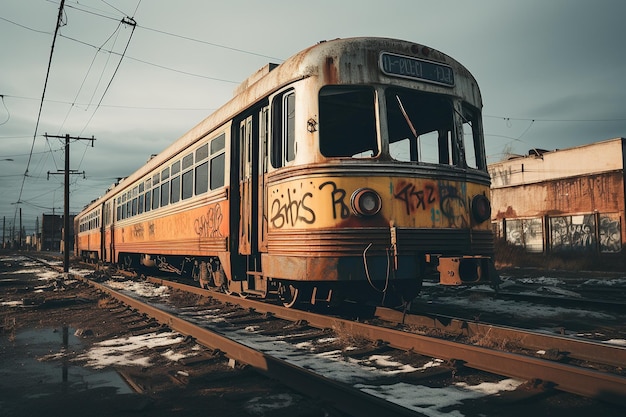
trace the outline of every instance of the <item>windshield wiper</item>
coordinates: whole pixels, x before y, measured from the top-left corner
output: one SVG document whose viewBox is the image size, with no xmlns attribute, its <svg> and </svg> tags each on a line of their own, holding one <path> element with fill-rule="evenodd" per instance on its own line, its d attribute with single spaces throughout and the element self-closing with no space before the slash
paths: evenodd
<svg viewBox="0 0 626 417">
<path fill-rule="evenodd" d="M 397 95 L 396 94 L 396 98 L 401 112 L 404 117 L 406 122 L 415 138 L 418 139 L 418 136 L 415 128 L 406 111 L 399 96 Z"/>
</svg>

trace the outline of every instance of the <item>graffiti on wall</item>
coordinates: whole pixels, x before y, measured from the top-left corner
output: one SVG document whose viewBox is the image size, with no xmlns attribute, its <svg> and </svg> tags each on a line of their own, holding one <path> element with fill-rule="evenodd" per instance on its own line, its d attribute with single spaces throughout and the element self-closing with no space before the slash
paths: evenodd
<svg viewBox="0 0 626 417">
<path fill-rule="evenodd" d="M 551 249 L 556 252 L 561 251 L 586 251 L 595 250 L 596 246 L 595 225 L 595 217 L 592 213 L 587 215 L 563 216 L 550 218 L 551 242 Z"/>
<path fill-rule="evenodd" d="M 543 240 L 543 226 L 541 218 L 535 218 L 531 219 L 506 219 L 506 241 L 510 244 L 523 247 L 530 252 L 543 252 L 544 247 Z"/>
<path fill-rule="evenodd" d="M 600 214 L 599 219 L 598 231 L 599 235 L 600 251 L 607 253 L 613 253 L 620 252 L 622 248 L 621 239 L 621 227 L 619 214 Z"/>
</svg>

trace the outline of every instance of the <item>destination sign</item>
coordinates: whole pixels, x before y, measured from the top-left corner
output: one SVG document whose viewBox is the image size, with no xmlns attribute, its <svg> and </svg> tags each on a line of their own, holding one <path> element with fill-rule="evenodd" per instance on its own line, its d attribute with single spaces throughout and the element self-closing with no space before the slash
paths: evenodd
<svg viewBox="0 0 626 417">
<path fill-rule="evenodd" d="M 452 68 L 446 65 L 410 57 L 383 52 L 380 58 L 380 63 L 383 73 L 389 75 L 418 80 L 449 86 L 454 86 L 454 74 Z"/>
</svg>

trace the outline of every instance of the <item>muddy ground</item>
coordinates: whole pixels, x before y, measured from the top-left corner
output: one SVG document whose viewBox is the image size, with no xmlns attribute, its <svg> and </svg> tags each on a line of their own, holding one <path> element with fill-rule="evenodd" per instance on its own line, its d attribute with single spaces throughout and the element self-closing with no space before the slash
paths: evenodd
<svg viewBox="0 0 626 417">
<path fill-rule="evenodd" d="M 339 415 L 321 404 L 293 392 L 289 388 L 250 369 L 230 365 L 225 357 L 212 357 L 209 351 L 199 354 L 205 360 L 182 362 L 164 360 L 159 351 L 148 353 L 153 365 L 144 367 L 126 366 L 96 370 L 84 366 L 79 357 L 97 342 L 132 335 L 143 331 L 130 332 L 128 320 L 113 301 L 82 283 L 76 281 L 64 284 L 61 280 L 43 280 L 31 273 L 18 273 L 25 268 L 18 262 L 4 260 L 0 263 L 0 413 L 3 417 L 18 416 L 135 416 L 243 416 L 247 415 L 298 416 L 312 416 Z"/>
</svg>

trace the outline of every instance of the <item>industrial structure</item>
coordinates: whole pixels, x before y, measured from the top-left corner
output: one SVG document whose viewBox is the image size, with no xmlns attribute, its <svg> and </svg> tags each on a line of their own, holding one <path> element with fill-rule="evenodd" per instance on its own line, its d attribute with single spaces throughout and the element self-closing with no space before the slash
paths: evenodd
<svg viewBox="0 0 626 417">
<path fill-rule="evenodd" d="M 550 254 L 563 253 L 574 253 L 585 256 L 622 261 L 622 249 L 626 240 L 626 234 L 622 225 L 625 221 L 625 138 L 614 138 L 609 140 L 567 149 L 550 151 L 533 149 L 525 156 L 517 156 L 489 165 L 488 169 L 492 180 L 491 192 L 492 200 L 492 222 L 496 235 L 510 244 L 525 248 L 527 252 Z"/>
</svg>

